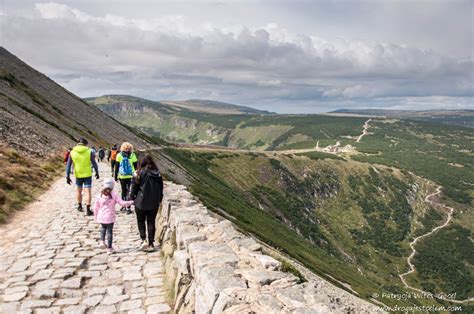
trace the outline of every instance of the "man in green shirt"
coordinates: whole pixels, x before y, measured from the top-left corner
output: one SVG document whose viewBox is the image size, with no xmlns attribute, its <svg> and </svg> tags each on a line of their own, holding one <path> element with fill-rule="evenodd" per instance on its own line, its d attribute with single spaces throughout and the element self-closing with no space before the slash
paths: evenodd
<svg viewBox="0 0 474 314">
<path fill-rule="evenodd" d="M 81 138 L 76 146 L 72 150 L 69 156 L 66 169 L 66 180 L 67 184 L 71 184 L 70 174 L 72 165 L 74 166 L 76 182 L 76 196 L 78 204 L 77 210 L 82 212 L 82 191 L 85 190 L 86 207 L 88 216 L 93 215 L 91 208 L 91 197 L 92 175 L 92 167 L 94 168 L 96 175 L 95 174 L 96 179 L 99 179 L 99 173 L 97 164 L 95 160 L 95 155 L 87 146 L 88 143 L 86 139 Z"/>
</svg>

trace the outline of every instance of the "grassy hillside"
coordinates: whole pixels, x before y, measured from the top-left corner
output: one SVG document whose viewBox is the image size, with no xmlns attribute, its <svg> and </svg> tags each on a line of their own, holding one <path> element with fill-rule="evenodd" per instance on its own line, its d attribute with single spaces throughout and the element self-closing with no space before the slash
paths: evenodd
<svg viewBox="0 0 474 314">
<path fill-rule="evenodd" d="M 111 95 L 85 99 L 90 103 L 97 106 L 106 113 L 120 121 L 150 134 L 172 142 L 202 144 L 214 144 L 244 149 L 261 150 L 278 150 L 314 147 L 319 142 L 321 146 L 333 145 L 339 140 L 343 145 L 351 142 L 349 138 L 358 136 L 366 119 L 362 118 L 352 118 L 330 117 L 322 115 L 274 115 L 245 110 L 238 111 L 234 114 L 227 114 L 206 112 L 191 106 L 184 107 L 175 105 L 176 102 L 157 102 L 130 96 Z M 214 107 L 227 104 L 213 103 Z"/>
<path fill-rule="evenodd" d="M 362 154 L 352 157 L 356 160 L 365 162 L 382 164 L 408 170 L 434 181 L 443 186 L 446 195 L 459 203 L 468 205 L 473 203 L 474 193 L 474 130 L 464 128 L 420 122 L 414 122 L 403 120 L 396 121 L 378 120 L 373 120 L 370 130 L 372 134 L 366 137 L 359 143 L 354 144 Z"/>
<path fill-rule="evenodd" d="M 6 222 L 9 215 L 16 210 L 21 208 L 32 200 L 48 187 L 52 179 L 64 170 L 62 159 L 57 157 L 48 159 L 43 162 L 35 162 L 19 154 L 16 150 L 0 145 L 0 167 L 2 170 L 0 173 L 0 223 Z"/>
<path fill-rule="evenodd" d="M 334 279 L 348 284 L 364 298 L 369 298 L 375 292 L 380 293 L 384 292 L 401 293 L 406 291 L 398 277 L 399 273 L 407 270 L 406 259 L 410 252 L 408 243 L 414 236 L 442 223 L 446 216 L 442 210 L 428 206 L 423 197 L 435 188 L 434 184 L 410 173 L 382 166 L 374 167 L 368 164 L 338 159 L 328 159 L 321 153 L 315 156 L 277 155 L 273 157 L 257 153 L 201 152 L 179 149 L 166 149 L 165 153 L 186 170 L 192 179 L 189 188 L 211 209 L 229 218 L 245 231 L 249 232 L 300 261 L 315 272 L 330 280 Z M 400 301 L 382 299 L 387 304 L 433 304 L 434 300 L 412 300 Z M 456 286 L 474 278 L 470 273 L 461 278 Z M 472 295 L 474 291 L 466 284 L 465 295 Z M 435 284 L 433 291 L 441 287 Z M 443 278 L 443 284 L 450 280 Z"/>
</svg>

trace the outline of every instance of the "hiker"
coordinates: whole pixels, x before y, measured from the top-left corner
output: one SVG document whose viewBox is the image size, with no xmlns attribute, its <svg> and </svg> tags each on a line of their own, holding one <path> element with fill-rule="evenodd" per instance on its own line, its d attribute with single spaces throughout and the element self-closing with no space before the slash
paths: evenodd
<svg viewBox="0 0 474 314">
<path fill-rule="evenodd" d="M 133 145 L 125 141 L 121 146 L 120 151 L 116 156 L 115 175 L 114 173 L 115 181 L 119 180 L 121 185 L 121 191 L 122 199 L 125 201 L 128 195 L 132 177 L 134 172 L 137 167 L 138 160 L 133 150 Z M 127 214 L 131 214 L 131 207 L 122 207 L 121 210 L 122 211 L 126 210 Z"/>
<path fill-rule="evenodd" d="M 112 244 L 113 238 L 113 227 L 116 220 L 115 207 L 117 203 L 124 207 L 133 205 L 134 201 L 124 201 L 119 197 L 117 193 L 113 191 L 114 187 L 114 182 L 113 178 L 109 178 L 104 181 L 101 193 L 96 198 L 94 205 L 94 217 L 96 222 L 100 224 L 100 234 L 101 248 L 107 249 L 107 254 L 112 254 L 114 251 Z M 107 242 L 105 241 L 107 235 Z"/>
<path fill-rule="evenodd" d="M 92 145 L 91 150 L 91 151 L 94 155 L 95 157 L 97 155 L 97 151 L 94 145 L 93 147 Z"/>
<path fill-rule="evenodd" d="M 140 250 L 147 251 L 154 251 L 155 230 L 155 221 L 163 196 L 163 182 L 162 177 L 158 168 L 152 157 L 150 155 L 146 155 L 139 162 L 137 171 L 134 172 L 132 185 L 129 199 L 135 200 L 135 209 L 140 237 L 142 241 L 140 246 Z M 148 231 L 148 239 L 147 236 L 146 231 Z"/>
<path fill-rule="evenodd" d="M 105 151 L 105 155 L 108 163 L 109 161 L 110 163 L 111 151 L 108 147 Z"/>
<path fill-rule="evenodd" d="M 102 162 L 105 156 L 105 153 L 103 148 L 101 147 L 99 147 L 98 154 L 98 159 L 101 163 Z"/>
<path fill-rule="evenodd" d="M 68 159 L 69 161 L 70 153 L 72 150 L 72 148 L 68 148 L 64 155 L 64 165 L 65 163 L 67 166 Z M 71 166 L 71 174 L 73 174 L 74 173 L 73 166 Z"/>
<path fill-rule="evenodd" d="M 113 177 L 115 173 L 115 169 L 116 157 L 118 153 L 117 147 L 116 143 L 111 149 L 111 172 Z"/>
<path fill-rule="evenodd" d="M 69 158 L 70 154 L 70 153 L 72 149 L 73 148 L 68 148 L 64 155 L 64 162 L 66 165 Z"/>
<path fill-rule="evenodd" d="M 99 173 L 97 164 L 95 160 L 95 156 L 91 150 L 87 146 L 88 143 L 86 139 L 81 138 L 76 146 L 71 151 L 66 168 L 66 180 L 67 184 L 71 184 L 70 174 L 71 166 L 74 166 L 76 182 L 77 211 L 83 212 L 82 203 L 82 191 L 85 190 L 86 208 L 87 209 L 86 214 L 89 216 L 93 215 L 91 208 L 91 197 L 92 175 L 92 167 L 94 168 L 96 179 L 99 179 Z"/>
</svg>

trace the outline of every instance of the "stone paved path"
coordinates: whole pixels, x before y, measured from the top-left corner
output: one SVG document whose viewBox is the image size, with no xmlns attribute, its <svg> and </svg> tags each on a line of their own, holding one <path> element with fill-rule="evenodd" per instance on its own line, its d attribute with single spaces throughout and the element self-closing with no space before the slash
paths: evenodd
<svg viewBox="0 0 474 314">
<path fill-rule="evenodd" d="M 132 313 L 154 313 L 167 312 L 170 308 L 165 302 L 164 280 L 163 267 L 159 251 L 147 253 L 136 250 L 140 243 L 134 214 L 118 213 L 114 236 L 115 254 L 107 255 L 104 249 L 98 248 L 98 225 L 90 218 L 72 208 L 75 201 L 74 188 L 65 184 L 65 179 L 61 178 L 53 184 L 49 190 L 24 210 L 17 213 L 9 223 L 0 227 L 0 313 L 111 313 L 115 312 Z M 103 179 L 110 176 L 107 164 L 101 163 L 101 177 L 100 181 L 94 180 L 93 199 L 98 192 Z M 120 191 L 120 187 L 116 185 L 116 191 Z"/>
</svg>

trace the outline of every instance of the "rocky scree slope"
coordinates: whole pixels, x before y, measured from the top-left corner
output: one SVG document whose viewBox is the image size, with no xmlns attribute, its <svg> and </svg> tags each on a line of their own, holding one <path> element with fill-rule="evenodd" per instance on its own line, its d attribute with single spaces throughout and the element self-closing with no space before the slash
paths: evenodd
<svg viewBox="0 0 474 314">
<path fill-rule="evenodd" d="M 104 113 L 94 106 L 88 104 L 80 98 L 63 88 L 43 74 L 35 70 L 2 47 L 0 49 L 0 141 L 8 146 L 28 155 L 45 155 L 73 145 L 79 137 L 85 137 L 92 143 L 105 145 L 120 142 L 126 140 L 135 144 L 139 147 L 145 147 L 147 143 L 129 129 Z"/>
</svg>

